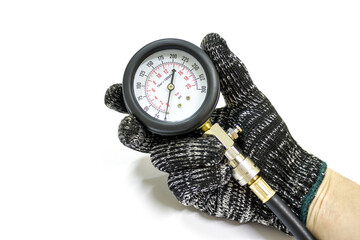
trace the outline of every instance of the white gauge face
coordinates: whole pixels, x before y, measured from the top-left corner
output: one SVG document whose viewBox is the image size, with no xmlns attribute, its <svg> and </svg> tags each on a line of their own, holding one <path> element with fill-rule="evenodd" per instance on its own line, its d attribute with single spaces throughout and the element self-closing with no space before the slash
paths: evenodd
<svg viewBox="0 0 360 240">
<path fill-rule="evenodd" d="M 169 49 L 156 52 L 145 59 L 138 68 L 135 74 L 133 87 L 136 99 L 141 107 L 146 113 L 155 118 L 160 120 L 173 122 L 182 121 L 192 116 L 202 105 L 206 96 L 207 90 L 207 81 L 205 72 L 202 66 L 197 59 L 185 51 L 173 49 Z"/>
</svg>

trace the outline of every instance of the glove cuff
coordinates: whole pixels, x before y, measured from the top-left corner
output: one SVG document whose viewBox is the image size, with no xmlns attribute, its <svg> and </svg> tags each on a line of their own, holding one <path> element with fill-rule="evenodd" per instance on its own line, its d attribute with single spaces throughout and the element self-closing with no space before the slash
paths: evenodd
<svg viewBox="0 0 360 240">
<path fill-rule="evenodd" d="M 279 195 L 299 218 L 305 225 L 309 207 L 316 193 L 324 178 L 326 172 L 327 164 L 316 157 L 306 152 L 298 146 L 292 148 L 293 152 L 290 156 L 287 148 L 286 154 L 279 149 L 273 153 L 277 160 L 269 159 L 261 164 L 262 174 L 268 183 L 276 190 Z"/>
</svg>

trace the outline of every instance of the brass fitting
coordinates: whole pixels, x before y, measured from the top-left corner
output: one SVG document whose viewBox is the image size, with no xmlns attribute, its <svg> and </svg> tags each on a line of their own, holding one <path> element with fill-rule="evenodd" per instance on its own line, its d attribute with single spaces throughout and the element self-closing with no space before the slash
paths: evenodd
<svg viewBox="0 0 360 240">
<path fill-rule="evenodd" d="M 237 138 L 240 131 L 241 133 L 241 128 L 237 126 L 235 130 L 232 129 L 231 128 L 227 134 L 217 123 L 212 125 L 209 120 L 199 128 L 207 134 L 213 135 L 222 143 L 226 150 L 225 155 L 228 160 L 228 163 L 232 169 L 232 174 L 233 176 L 241 186 L 248 184 L 250 188 L 258 197 L 264 203 L 268 201 L 275 193 L 271 188 L 264 180 L 263 178 L 257 175 L 260 171 L 260 170 L 249 157 L 244 156 L 233 140 Z"/>
<path fill-rule="evenodd" d="M 211 125 L 210 120 L 207 120 L 203 125 L 198 128 L 199 129 L 204 132 L 208 131 L 212 126 L 212 123 Z"/>
<path fill-rule="evenodd" d="M 257 180 L 253 181 L 250 181 L 249 184 L 250 189 L 252 190 L 263 203 L 266 203 L 275 193 L 275 191 L 266 183 L 262 177 L 256 176 L 255 179 Z"/>
</svg>

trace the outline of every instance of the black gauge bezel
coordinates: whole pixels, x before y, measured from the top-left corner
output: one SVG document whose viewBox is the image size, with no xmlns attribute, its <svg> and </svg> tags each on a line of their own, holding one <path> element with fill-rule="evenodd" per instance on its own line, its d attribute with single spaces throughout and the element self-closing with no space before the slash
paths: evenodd
<svg viewBox="0 0 360 240">
<path fill-rule="evenodd" d="M 148 44 L 138 51 L 130 60 L 125 70 L 123 80 L 123 93 L 125 104 L 129 113 L 134 115 L 151 131 L 157 134 L 167 136 L 171 136 L 183 134 L 190 132 L 198 128 L 209 119 L 218 101 L 220 91 L 218 74 L 217 73 L 215 67 L 209 57 L 202 49 L 191 43 L 184 40 L 171 38 L 167 39 L 161 39 Z M 134 86 L 135 74 L 139 66 L 147 57 L 156 52 L 167 49 L 175 49 L 185 51 L 197 59 L 204 69 L 208 82 L 207 93 L 203 103 L 199 109 L 190 117 L 182 121 L 174 122 L 166 122 L 152 117 L 141 108 L 136 98 L 133 86 Z"/>
</svg>

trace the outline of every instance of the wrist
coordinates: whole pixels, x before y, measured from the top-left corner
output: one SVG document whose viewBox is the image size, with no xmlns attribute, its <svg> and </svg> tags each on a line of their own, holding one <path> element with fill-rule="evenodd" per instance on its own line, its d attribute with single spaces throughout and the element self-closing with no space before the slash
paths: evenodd
<svg viewBox="0 0 360 240">
<path fill-rule="evenodd" d="M 312 186 L 311 187 L 303 198 L 301 202 L 301 205 L 299 215 L 300 220 L 305 224 L 307 223 L 307 219 L 309 212 L 311 203 L 312 203 L 315 198 L 318 191 L 324 180 L 327 170 L 327 165 L 326 163 L 321 161 L 321 163 L 316 179 L 312 182 Z"/>
<path fill-rule="evenodd" d="M 357 200 L 360 199 L 360 186 L 330 169 L 327 169 L 324 179 L 314 199 L 310 205 L 307 220 L 307 226 L 317 239 L 360 239 L 360 224 L 359 219 L 360 207 Z"/>
<path fill-rule="evenodd" d="M 328 201 L 329 197 L 328 196 L 330 191 L 332 191 L 331 180 L 334 174 L 334 171 L 328 168 L 326 171 L 323 181 L 318 190 L 314 198 L 309 207 L 308 213 L 306 221 L 306 225 L 312 233 L 314 230 L 319 228 L 320 221 L 319 220 L 323 217 L 324 213 L 324 209 L 326 209 L 326 205 L 328 205 Z"/>
</svg>

